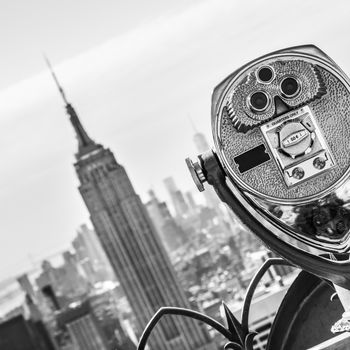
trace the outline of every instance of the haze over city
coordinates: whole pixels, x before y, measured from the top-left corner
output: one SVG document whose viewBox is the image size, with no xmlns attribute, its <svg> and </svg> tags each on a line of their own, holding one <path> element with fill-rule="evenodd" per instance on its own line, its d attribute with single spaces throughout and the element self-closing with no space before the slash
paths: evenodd
<svg viewBox="0 0 350 350">
<path fill-rule="evenodd" d="M 162 197 L 166 196 L 161 181 L 171 174 L 182 189 L 194 188 L 183 159 L 195 153 L 192 137 L 194 131 L 189 121 L 190 117 L 198 130 L 210 136 L 210 107 L 211 91 L 223 78 L 244 63 L 260 55 L 279 48 L 307 43 L 316 44 L 333 58 L 346 72 L 350 72 L 349 49 L 340 40 L 349 30 L 345 1 L 335 2 L 330 9 L 325 1 L 296 2 L 260 1 L 245 2 L 219 1 L 164 2 L 155 0 L 150 2 L 72 2 L 67 1 L 51 2 L 37 1 L 28 8 L 19 1 L 4 1 L 1 16 L 2 65 L 0 69 L 0 110 L 2 162 L 1 192 L 0 279 L 30 267 L 30 259 L 37 260 L 67 246 L 81 223 L 88 222 L 89 216 L 77 190 L 78 183 L 72 166 L 77 145 L 63 104 L 42 57 L 43 51 L 49 57 L 69 100 L 74 106 L 91 137 L 112 150 L 120 163 L 124 165 L 138 192 L 146 200 L 148 189 L 152 187 Z M 257 11 L 261 17 L 250 20 Z"/>
</svg>

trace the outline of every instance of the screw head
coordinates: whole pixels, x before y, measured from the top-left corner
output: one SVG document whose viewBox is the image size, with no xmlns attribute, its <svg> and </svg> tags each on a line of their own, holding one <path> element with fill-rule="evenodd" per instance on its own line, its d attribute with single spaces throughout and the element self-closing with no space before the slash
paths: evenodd
<svg viewBox="0 0 350 350">
<path fill-rule="evenodd" d="M 297 168 L 294 168 L 292 172 L 292 176 L 297 179 L 301 179 L 303 178 L 305 174 L 304 170 L 300 167 L 295 167 Z"/>
<path fill-rule="evenodd" d="M 324 168 L 326 164 L 326 160 L 322 157 L 316 157 L 313 162 L 313 166 L 318 169 L 320 170 Z"/>
</svg>

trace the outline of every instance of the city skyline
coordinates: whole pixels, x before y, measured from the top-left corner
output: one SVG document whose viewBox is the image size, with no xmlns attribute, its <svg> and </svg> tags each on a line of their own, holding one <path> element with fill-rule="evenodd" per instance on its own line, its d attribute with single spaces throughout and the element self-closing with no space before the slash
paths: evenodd
<svg viewBox="0 0 350 350">
<path fill-rule="evenodd" d="M 226 161 L 231 159 L 238 176 L 251 176 L 239 165 L 242 152 L 225 154 L 224 161 L 221 152 L 228 150 L 223 139 L 235 142 L 235 124 L 230 125 L 231 109 L 218 120 L 216 97 L 211 96 L 213 89 L 222 93 L 220 82 L 227 83 L 246 62 L 269 52 L 296 45 L 315 44 L 348 72 L 350 48 L 339 42 L 350 27 L 346 15 L 350 5 L 344 0 L 329 6 L 326 0 L 290 3 L 276 0 L 240 2 L 228 0 L 181 0 L 173 4 L 169 0 L 131 1 L 126 4 L 112 0 L 48 3 L 43 0 L 21 5 L 21 0 L 3 0 L 0 40 L 4 42 L 3 64 L 0 69 L 0 118 L 3 168 L 0 183 L 0 332 L 1 350 L 27 347 L 45 350 L 135 350 L 139 347 L 154 350 L 213 350 L 236 346 L 262 350 L 276 343 L 308 344 L 305 348 L 331 337 L 336 325 L 346 320 L 346 304 L 335 284 L 340 300 L 328 300 L 334 290 L 317 277 L 306 263 L 304 272 L 283 247 L 282 239 L 272 228 L 266 227 L 273 235 L 266 238 L 240 208 L 227 198 L 233 195 L 240 202 L 240 183 L 229 171 Z M 197 172 L 199 180 L 207 180 L 204 193 L 197 190 L 185 161 L 205 152 L 212 146 L 211 128 L 214 134 L 217 165 L 227 173 L 227 181 L 232 193 L 222 184 L 223 177 L 206 161 Z M 278 75 L 277 62 L 268 61 L 269 78 L 264 79 L 261 66 L 251 74 L 263 90 L 279 86 L 274 115 L 279 116 L 279 96 L 293 109 L 292 96 L 283 89 L 286 76 Z M 260 209 L 263 220 L 269 210 L 277 230 L 280 222 L 294 220 L 290 228 L 297 233 L 306 213 L 265 204 Z M 331 211 L 337 209 L 335 229 L 310 221 L 331 235 L 343 231 L 346 203 L 333 204 L 337 192 L 328 205 Z M 333 93 L 327 84 L 334 81 L 316 65 L 312 67 L 331 107 L 343 87 Z M 307 93 L 308 85 L 297 76 L 303 66 L 293 58 L 293 80 L 299 92 Z M 250 191 L 241 203 L 254 218 L 258 219 L 247 206 L 255 204 Z M 316 208 L 313 195 L 310 215 L 317 219 L 327 215 Z M 260 113 L 253 103 L 252 91 L 241 102 Z M 229 101 L 235 100 L 236 85 L 230 84 Z M 333 126 L 326 114 L 322 127 L 326 131 Z M 315 99 L 310 106 L 318 116 L 320 101 Z M 331 328 L 333 313 L 344 317 Z M 292 132 L 296 131 L 295 116 L 290 113 Z M 244 133 L 256 140 L 258 131 Z M 218 128 L 228 126 L 217 139 Z M 306 157 L 318 130 L 314 130 Z M 156 318 L 165 311 L 175 315 Z M 189 309 L 197 312 L 195 319 L 190 316 Z M 265 190 L 264 185 L 257 202 L 261 201 Z M 327 153 L 335 150 L 331 141 Z M 273 250 L 273 236 L 279 243 Z M 244 75 L 243 84 L 252 81 Z M 220 322 L 216 326 L 207 317 Z M 290 303 L 303 308 L 289 308 Z M 319 294 L 320 286 L 328 287 Z M 262 173 L 257 170 L 258 183 Z M 141 346 L 147 337 L 147 346 Z"/>
<path fill-rule="evenodd" d="M 347 59 L 348 49 L 336 43 L 333 37 L 340 37 L 348 28 L 345 19 L 344 2 L 340 2 L 330 9 L 318 2 L 316 6 L 300 2 L 295 8 L 288 7 L 288 18 L 294 18 L 294 29 L 288 28 L 282 33 L 276 33 L 275 26 L 283 24 L 285 20 L 279 15 L 282 10 L 287 13 L 286 3 L 276 7 L 274 2 L 268 3 L 269 13 L 254 24 L 249 22 L 249 10 L 253 8 L 261 10 L 262 4 L 255 2 L 237 5 L 227 1 L 206 1 L 200 4 L 193 2 L 167 12 L 160 9 L 154 17 L 149 10 L 146 22 L 141 20 L 135 25 L 125 25 L 122 30 L 112 31 L 112 38 L 102 34 L 90 42 L 73 49 L 73 42 L 65 35 L 56 49 L 53 45 L 47 47 L 47 52 L 53 61 L 70 97 L 90 130 L 94 130 L 97 139 L 105 141 L 118 155 L 118 160 L 128 168 L 137 190 L 143 198 L 150 187 L 154 187 L 162 200 L 165 192 L 160 184 L 165 177 L 174 176 L 181 189 L 194 188 L 184 163 L 184 158 L 196 153 L 192 140 L 193 131 L 188 120 L 189 114 L 199 130 L 210 136 L 210 93 L 219 80 L 249 59 L 272 50 L 305 42 L 313 42 L 330 54 L 346 71 L 350 70 Z M 67 246 L 80 224 L 87 221 L 88 215 L 76 191 L 77 183 L 70 165 L 73 161 L 72 152 L 74 148 L 73 132 L 67 128 L 59 98 L 42 60 L 38 42 L 36 42 L 36 64 L 32 69 L 33 53 L 26 69 L 19 67 L 4 71 L 0 94 L 3 164 L 0 192 L 2 197 L 0 252 L 2 266 L 0 278 L 19 272 L 28 265 L 28 254 L 36 257 Z M 325 16 L 338 16 L 331 29 L 324 27 Z M 314 25 L 305 33 L 304 28 L 312 16 Z M 69 49 L 70 54 L 60 54 L 65 48 L 64 41 Z M 2 33 L 12 33 L 7 26 Z M 5 51 L 8 58 L 11 54 L 11 49 Z M 10 35 L 6 42 L 13 43 Z M 13 78 L 8 75 L 17 71 Z M 257 29 L 263 23 L 263 30 Z M 14 68 L 19 63 L 15 59 Z"/>
</svg>

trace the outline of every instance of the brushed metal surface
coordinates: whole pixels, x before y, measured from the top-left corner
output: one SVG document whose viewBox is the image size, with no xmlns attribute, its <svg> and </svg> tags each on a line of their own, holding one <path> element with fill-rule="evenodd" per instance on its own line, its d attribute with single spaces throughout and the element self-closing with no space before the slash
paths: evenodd
<svg viewBox="0 0 350 350">
<path fill-rule="evenodd" d="M 283 50 L 267 55 L 252 62 L 239 69 L 222 82 L 213 92 L 212 119 L 213 133 L 217 156 L 232 184 L 237 197 L 242 203 L 251 207 L 250 212 L 266 226 L 270 227 L 271 233 L 295 245 L 302 246 L 306 252 L 316 248 L 317 254 L 326 252 L 337 253 L 344 253 L 350 250 L 350 185 L 349 178 L 350 156 L 350 87 L 348 79 L 338 66 L 320 50 L 313 46 L 306 46 Z M 264 143 L 271 159 L 241 174 L 234 158 Z M 248 107 L 247 98 L 255 91 L 265 91 L 274 102 L 262 113 L 255 113 Z M 277 133 L 282 131 L 283 138 L 278 140 L 279 145 L 275 150 L 271 145 L 275 140 L 267 140 L 262 131 L 267 124 L 283 118 L 287 116 Z M 309 110 L 315 121 L 308 140 L 305 131 L 290 123 L 306 123 L 301 117 L 290 119 L 290 115 L 304 109 Z M 280 90 L 281 81 L 289 76 L 294 77 L 300 84 L 300 92 L 293 97 L 287 99 Z M 257 72 L 261 66 L 273 67 L 274 77 L 269 83 L 261 83 L 257 78 Z M 294 180 L 288 182 L 286 178 L 286 169 L 292 175 L 295 168 L 305 170 L 308 176 L 296 172 Z M 291 144 L 296 151 L 289 154 L 287 148 Z M 323 169 L 322 161 L 325 159 L 331 159 Z M 281 141 L 285 142 L 284 149 Z"/>
</svg>

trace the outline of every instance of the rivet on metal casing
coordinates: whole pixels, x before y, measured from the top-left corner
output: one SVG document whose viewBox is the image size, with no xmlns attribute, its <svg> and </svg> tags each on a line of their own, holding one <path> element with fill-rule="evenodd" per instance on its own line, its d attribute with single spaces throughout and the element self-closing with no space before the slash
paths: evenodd
<svg viewBox="0 0 350 350">
<path fill-rule="evenodd" d="M 205 190 L 203 183 L 206 182 L 206 179 L 202 169 L 199 163 L 200 162 L 193 162 L 190 158 L 186 158 L 186 163 L 187 165 L 193 180 L 199 191 L 202 192 Z"/>
</svg>

